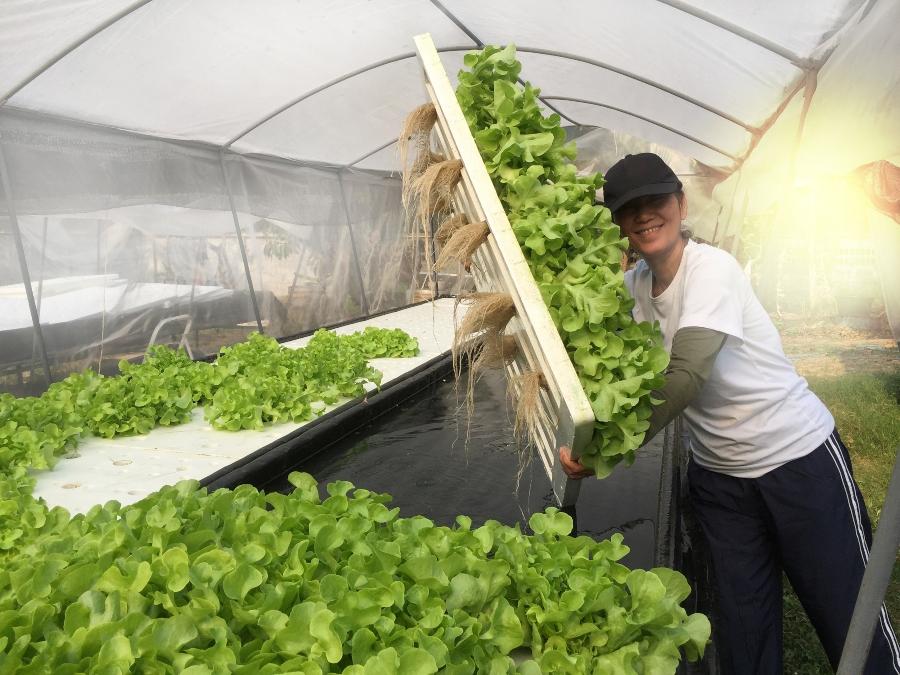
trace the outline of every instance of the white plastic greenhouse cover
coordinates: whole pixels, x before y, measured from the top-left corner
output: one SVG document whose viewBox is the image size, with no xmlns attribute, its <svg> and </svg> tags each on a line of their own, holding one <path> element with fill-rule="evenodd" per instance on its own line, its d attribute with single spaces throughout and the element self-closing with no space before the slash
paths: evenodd
<svg viewBox="0 0 900 675">
<path fill-rule="evenodd" d="M 328 0 L 3 0 L 0 8 L 0 265 L 0 316 L 0 391 L 43 367 L 47 383 L 83 366 L 111 367 L 119 357 L 139 355 L 155 335 L 170 343 L 186 339 L 196 354 L 209 354 L 257 329 L 281 337 L 403 306 L 419 298 L 423 253 L 413 244 L 400 206 L 395 137 L 406 112 L 426 99 L 412 37 L 430 32 L 452 79 L 466 51 L 487 44 L 517 44 L 523 77 L 542 89 L 542 101 L 575 129 L 596 127 L 637 138 L 709 168 L 684 176 L 709 188 L 710 176 L 750 175 L 758 152 L 782 139 L 789 143 L 803 104 L 804 85 L 821 69 L 823 91 L 840 91 L 840 78 L 826 79 L 832 54 L 856 69 L 879 59 L 839 49 L 860 42 L 854 31 L 878 18 L 886 28 L 899 20 L 896 0 L 628 0 Z M 818 138 L 832 129 L 813 104 L 808 119 Z M 454 291 L 462 280 L 449 274 L 437 291 Z M 692 200 L 702 214 L 715 210 L 715 202 Z M 732 222 L 744 201 L 727 207 Z M 846 104 L 845 118 L 859 112 Z"/>
<path fill-rule="evenodd" d="M 839 32 L 857 20 L 865 0 L 758 0 L 725 3 L 703 0 L 566 1 L 549 6 L 543 0 L 400 0 L 356 1 L 268 0 L 251 4 L 240 0 L 156 0 L 126 3 L 107 0 L 7 0 L 0 8 L 0 99 L 10 106 L 173 139 L 188 139 L 305 161 L 347 164 L 388 143 L 396 135 L 397 121 L 422 94 L 412 53 L 412 36 L 429 31 L 439 49 L 464 49 L 482 43 L 517 43 L 522 54 L 524 77 L 540 87 L 552 105 L 573 122 L 619 128 L 669 145 L 712 166 L 731 169 L 781 103 L 832 45 Z M 448 58 L 449 71 L 459 63 L 459 54 Z"/>
</svg>

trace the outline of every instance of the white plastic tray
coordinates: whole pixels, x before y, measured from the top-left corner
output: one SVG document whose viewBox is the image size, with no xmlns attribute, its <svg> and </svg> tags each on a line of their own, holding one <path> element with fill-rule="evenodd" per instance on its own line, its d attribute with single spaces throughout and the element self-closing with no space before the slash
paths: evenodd
<svg viewBox="0 0 900 675">
<path fill-rule="evenodd" d="M 437 110 L 436 136 L 444 157 L 461 159 L 464 166 L 461 180 L 455 192 L 454 207 L 472 222 L 486 221 L 491 233 L 473 258 L 474 277 L 478 291 L 495 291 L 511 294 L 517 313 L 506 332 L 515 336 L 519 349 L 517 359 L 506 367 L 510 375 L 518 375 L 526 371 L 542 373 L 548 386 L 540 393 L 544 419 L 537 438 L 532 439 L 542 460 L 553 487 L 555 495 L 561 505 L 572 505 L 577 499 L 579 482 L 569 480 L 562 469 L 557 452 L 559 445 L 569 445 L 577 456 L 593 434 L 594 414 L 560 337 L 531 274 L 464 117 L 453 90 L 430 36 L 426 34 L 415 37 L 416 48 L 424 71 L 425 87 Z"/>
<path fill-rule="evenodd" d="M 204 418 L 202 408 L 197 408 L 189 422 L 178 426 L 156 428 L 147 435 L 105 439 L 93 437 L 82 440 L 77 449 L 78 457 L 61 459 L 53 470 L 38 472 L 35 496 L 42 497 L 52 506 L 62 506 L 73 512 L 85 512 L 94 505 L 116 500 L 123 504 L 133 503 L 164 486 L 185 479 L 201 479 L 305 425 L 290 423 L 273 425 L 259 431 L 249 430 L 233 432 L 214 430 Z M 338 328 L 335 332 L 342 334 L 352 333 L 368 326 L 402 329 L 419 340 L 420 355 L 409 358 L 374 359 L 371 363 L 384 374 L 382 384 L 386 384 L 449 350 L 452 343 L 454 299 L 441 299 Z M 310 338 L 304 338 L 284 344 L 294 348 L 303 346 Z"/>
</svg>

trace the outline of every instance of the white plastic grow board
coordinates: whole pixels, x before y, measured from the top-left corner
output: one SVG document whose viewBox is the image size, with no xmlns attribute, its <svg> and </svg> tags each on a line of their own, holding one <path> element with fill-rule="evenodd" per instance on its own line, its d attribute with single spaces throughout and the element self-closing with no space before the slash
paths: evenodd
<svg viewBox="0 0 900 675">
<path fill-rule="evenodd" d="M 112 439 L 84 438 L 77 448 L 77 457 L 61 459 L 52 471 L 38 472 L 35 496 L 44 498 L 51 506 L 63 506 L 71 512 L 85 512 L 93 506 L 112 500 L 125 504 L 133 503 L 164 486 L 185 479 L 202 479 L 305 425 L 289 423 L 270 426 L 260 431 L 249 430 L 232 432 L 214 430 L 204 419 L 202 408 L 196 408 L 190 422 L 182 425 L 156 428 L 147 435 Z M 452 342 L 454 299 L 442 299 L 435 302 L 415 306 L 335 329 L 338 334 L 352 333 L 368 326 L 402 329 L 419 340 L 420 355 L 409 358 L 374 359 L 371 363 L 384 374 L 382 384 L 387 384 L 449 350 Z M 284 344 L 293 348 L 302 347 L 310 338 L 304 338 Z"/>
<path fill-rule="evenodd" d="M 472 259 L 477 290 L 509 293 L 515 304 L 517 315 L 505 332 L 514 335 L 519 347 L 518 356 L 507 368 L 509 374 L 515 376 L 529 371 L 542 373 L 546 384 L 540 395 L 542 418 L 536 437 L 531 439 L 540 455 L 558 501 L 562 505 L 572 505 L 577 499 L 579 482 L 568 479 L 561 466 L 556 450 L 562 445 L 571 446 L 576 457 L 591 439 L 595 420 L 593 411 L 524 257 L 469 129 L 430 35 L 426 34 L 415 37 L 416 48 L 424 70 L 425 87 L 437 110 L 436 134 L 443 156 L 462 160 L 464 167 L 461 180 L 454 194 L 454 208 L 459 213 L 465 213 L 470 222 L 486 221 L 491 234 Z"/>
</svg>

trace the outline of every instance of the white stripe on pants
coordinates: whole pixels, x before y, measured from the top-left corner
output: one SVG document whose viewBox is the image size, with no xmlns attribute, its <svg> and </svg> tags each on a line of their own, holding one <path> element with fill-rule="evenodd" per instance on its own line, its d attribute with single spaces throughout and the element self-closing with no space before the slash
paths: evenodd
<svg viewBox="0 0 900 675">
<path fill-rule="evenodd" d="M 852 524 L 856 537 L 864 566 L 868 564 L 869 556 L 869 551 L 865 536 L 857 494 L 852 475 L 846 463 L 838 440 L 833 431 L 825 442 L 832 460 L 839 474 L 850 509 Z M 900 675 L 900 648 L 889 622 L 885 605 L 882 603 L 879 614 L 879 625 L 890 648 L 893 658 L 894 672 Z"/>
</svg>

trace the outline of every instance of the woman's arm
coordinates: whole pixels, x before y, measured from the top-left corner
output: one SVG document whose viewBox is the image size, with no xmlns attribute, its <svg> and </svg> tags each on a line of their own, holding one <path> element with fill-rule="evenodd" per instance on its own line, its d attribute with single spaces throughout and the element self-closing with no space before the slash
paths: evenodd
<svg viewBox="0 0 900 675">
<path fill-rule="evenodd" d="M 666 382 L 661 389 L 652 392 L 651 396 L 663 402 L 653 407 L 650 419 L 650 426 L 645 435 L 645 443 L 682 412 L 695 398 L 711 374 L 715 359 L 725 342 L 727 336 L 723 333 L 707 328 L 693 327 L 686 327 L 677 331 L 673 339 L 669 365 L 665 373 Z"/>
</svg>

